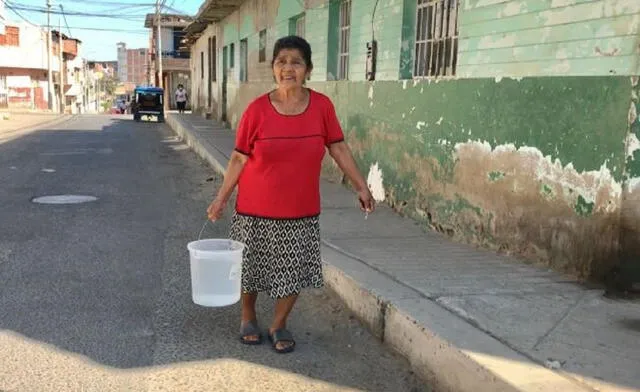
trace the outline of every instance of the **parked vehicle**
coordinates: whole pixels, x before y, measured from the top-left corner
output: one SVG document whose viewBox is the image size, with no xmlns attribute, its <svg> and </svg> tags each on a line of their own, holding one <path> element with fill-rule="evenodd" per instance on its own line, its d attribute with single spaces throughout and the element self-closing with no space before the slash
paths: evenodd
<svg viewBox="0 0 640 392">
<path fill-rule="evenodd" d="M 134 91 L 134 97 L 131 106 L 131 112 L 135 121 L 141 121 L 143 115 L 149 118 L 149 116 L 155 116 L 158 122 L 164 122 L 164 101 L 163 103 L 164 91 L 162 88 L 154 87 L 138 86 Z"/>
</svg>

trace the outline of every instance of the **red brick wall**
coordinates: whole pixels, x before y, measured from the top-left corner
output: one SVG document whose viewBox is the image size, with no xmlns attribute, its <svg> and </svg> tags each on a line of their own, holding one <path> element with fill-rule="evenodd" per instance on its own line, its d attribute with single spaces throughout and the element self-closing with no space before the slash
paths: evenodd
<svg viewBox="0 0 640 392">
<path fill-rule="evenodd" d="M 19 28 L 12 26 L 5 26 L 5 34 L 0 34 L 0 46 L 20 46 L 19 39 Z"/>
<path fill-rule="evenodd" d="M 76 56 L 77 54 L 77 42 L 74 40 L 63 40 L 63 52 L 67 54 L 72 54 L 70 55 Z"/>
</svg>

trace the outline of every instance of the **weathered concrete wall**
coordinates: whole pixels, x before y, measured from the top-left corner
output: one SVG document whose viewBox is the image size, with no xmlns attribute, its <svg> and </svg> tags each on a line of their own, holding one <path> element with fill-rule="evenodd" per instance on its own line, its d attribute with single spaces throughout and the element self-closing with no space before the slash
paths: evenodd
<svg viewBox="0 0 640 392">
<path fill-rule="evenodd" d="M 332 97 L 361 170 L 367 175 L 375 194 L 399 211 L 457 239 L 526 257 L 580 277 L 602 277 L 622 258 L 631 260 L 640 255 L 640 155 L 637 81 L 628 76 L 638 74 L 638 28 L 640 21 L 640 2 L 621 0 L 543 0 L 536 2 L 505 0 L 464 0 L 460 12 L 460 75 L 484 77 L 443 81 L 397 80 L 411 78 L 415 27 L 415 1 L 390 0 L 353 2 L 349 81 L 333 82 L 335 43 L 328 38 L 335 27 L 330 17 L 332 6 L 330 0 L 250 0 L 218 26 L 219 49 L 234 45 L 235 66 L 228 70 L 228 118 L 234 127 L 249 101 L 274 87 L 269 66 L 274 40 L 289 33 L 291 19 L 304 11 L 306 18 L 305 35 L 314 50 L 314 69 L 309 86 Z M 374 32 L 379 45 L 378 82 L 365 82 L 365 45 Z M 239 82 L 240 41 L 248 41 L 248 82 Z M 258 62 L 259 32 L 267 28 L 267 61 Z M 325 175 L 340 181 L 338 170 L 327 160 Z M 219 72 L 223 72 L 223 55 L 219 55 Z M 529 75 L 565 77 L 525 77 Z"/>
<path fill-rule="evenodd" d="M 399 211 L 425 222 L 431 227 L 465 241 L 517 254 L 548 263 L 554 267 L 584 277 L 603 274 L 615 261 L 618 249 L 619 217 L 625 160 L 624 154 L 630 87 L 629 78 L 538 78 L 496 81 L 488 79 L 441 82 L 412 82 L 341 83 L 313 85 L 333 98 L 362 171 L 378 181 L 372 187 L 383 190 L 387 202 Z"/>
<path fill-rule="evenodd" d="M 311 87 L 332 97 L 361 170 L 369 177 L 372 187 L 395 209 L 459 240 L 526 257 L 584 278 L 604 276 L 617 262 L 621 229 L 626 228 L 628 236 L 627 246 L 638 247 L 640 191 L 630 187 L 623 207 L 623 189 L 625 174 L 625 139 L 637 144 L 633 136 L 627 137 L 631 83 L 628 77 L 595 77 L 591 78 L 529 78 L 518 81 L 485 79 L 431 83 L 424 81 L 311 83 Z M 269 90 L 270 84 L 250 83 L 239 89 L 233 107 L 236 119 L 254 97 Z M 325 175 L 340 180 L 338 169 L 327 160 Z M 625 219 L 620 223 L 620 211 L 625 211 Z"/>
<path fill-rule="evenodd" d="M 219 36 L 217 25 L 210 25 L 202 32 L 202 36 L 195 43 L 191 48 L 190 68 L 191 74 L 191 105 L 194 111 L 200 113 L 212 113 L 214 118 L 219 118 L 220 96 L 220 89 L 219 82 L 221 75 L 219 63 L 219 54 L 216 64 L 216 74 L 214 80 L 209 80 L 208 68 L 211 55 L 208 44 L 210 38 Z M 209 105 L 209 92 L 208 83 L 211 83 L 211 105 Z M 201 61 L 204 61 L 204 72 L 202 72 L 202 66 Z M 218 53 L 221 46 L 218 41 L 217 48 Z"/>
<path fill-rule="evenodd" d="M 627 290 L 634 284 L 640 283 L 640 139 L 640 105 L 639 96 L 640 92 L 639 77 L 633 77 L 632 84 L 631 102 L 628 113 L 629 133 L 625 141 L 626 159 L 625 185 L 623 189 L 623 201 L 621 213 L 621 226 L 620 241 L 621 245 L 620 266 L 618 273 L 610 278 L 614 279 L 610 284 Z"/>
</svg>

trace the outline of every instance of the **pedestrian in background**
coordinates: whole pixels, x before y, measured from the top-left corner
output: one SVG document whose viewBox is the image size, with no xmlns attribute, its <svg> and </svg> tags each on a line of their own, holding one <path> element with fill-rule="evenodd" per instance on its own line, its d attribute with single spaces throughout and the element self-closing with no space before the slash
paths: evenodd
<svg viewBox="0 0 640 392">
<path fill-rule="evenodd" d="M 187 101 L 188 99 L 188 95 L 182 84 L 179 84 L 177 89 L 175 93 L 175 97 L 179 113 L 184 113 L 186 106 Z"/>
<path fill-rule="evenodd" d="M 264 292 L 276 300 L 274 318 L 268 331 L 269 339 L 277 353 L 293 352 L 295 341 L 286 327 L 288 317 L 302 288 L 309 287 L 321 288 L 324 284 L 321 265 L 319 215 L 321 210 L 319 187 L 322 161 L 327 150 L 354 186 L 362 209 L 368 213 L 374 211 L 374 201 L 346 143 L 333 105 L 328 97 L 303 86 L 312 71 L 311 48 L 307 41 L 297 35 L 278 39 L 273 50 L 272 69 L 277 88 L 250 103 L 243 114 L 237 128 L 235 149 L 230 158 L 223 184 L 208 209 L 208 217 L 213 220 L 219 219 L 237 184 L 238 190 L 230 237 L 247 245 L 243 256 L 240 340 L 246 344 L 260 344 L 263 338 L 256 317 L 255 303 L 259 292 Z"/>
</svg>

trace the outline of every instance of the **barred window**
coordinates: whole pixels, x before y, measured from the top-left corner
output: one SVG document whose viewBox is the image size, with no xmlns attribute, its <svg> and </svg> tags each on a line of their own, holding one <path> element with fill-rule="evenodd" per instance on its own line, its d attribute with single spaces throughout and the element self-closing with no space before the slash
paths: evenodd
<svg viewBox="0 0 640 392">
<path fill-rule="evenodd" d="M 456 74 L 458 43 L 458 16 L 459 0 L 417 0 L 417 11 L 416 38 L 414 72 L 414 77 L 431 77 L 452 76 Z"/>
<path fill-rule="evenodd" d="M 338 61 L 338 80 L 343 80 L 348 79 L 349 55 L 349 43 L 351 12 L 351 0 L 344 0 L 340 3 L 339 26 L 339 35 L 340 41 Z"/>
</svg>

